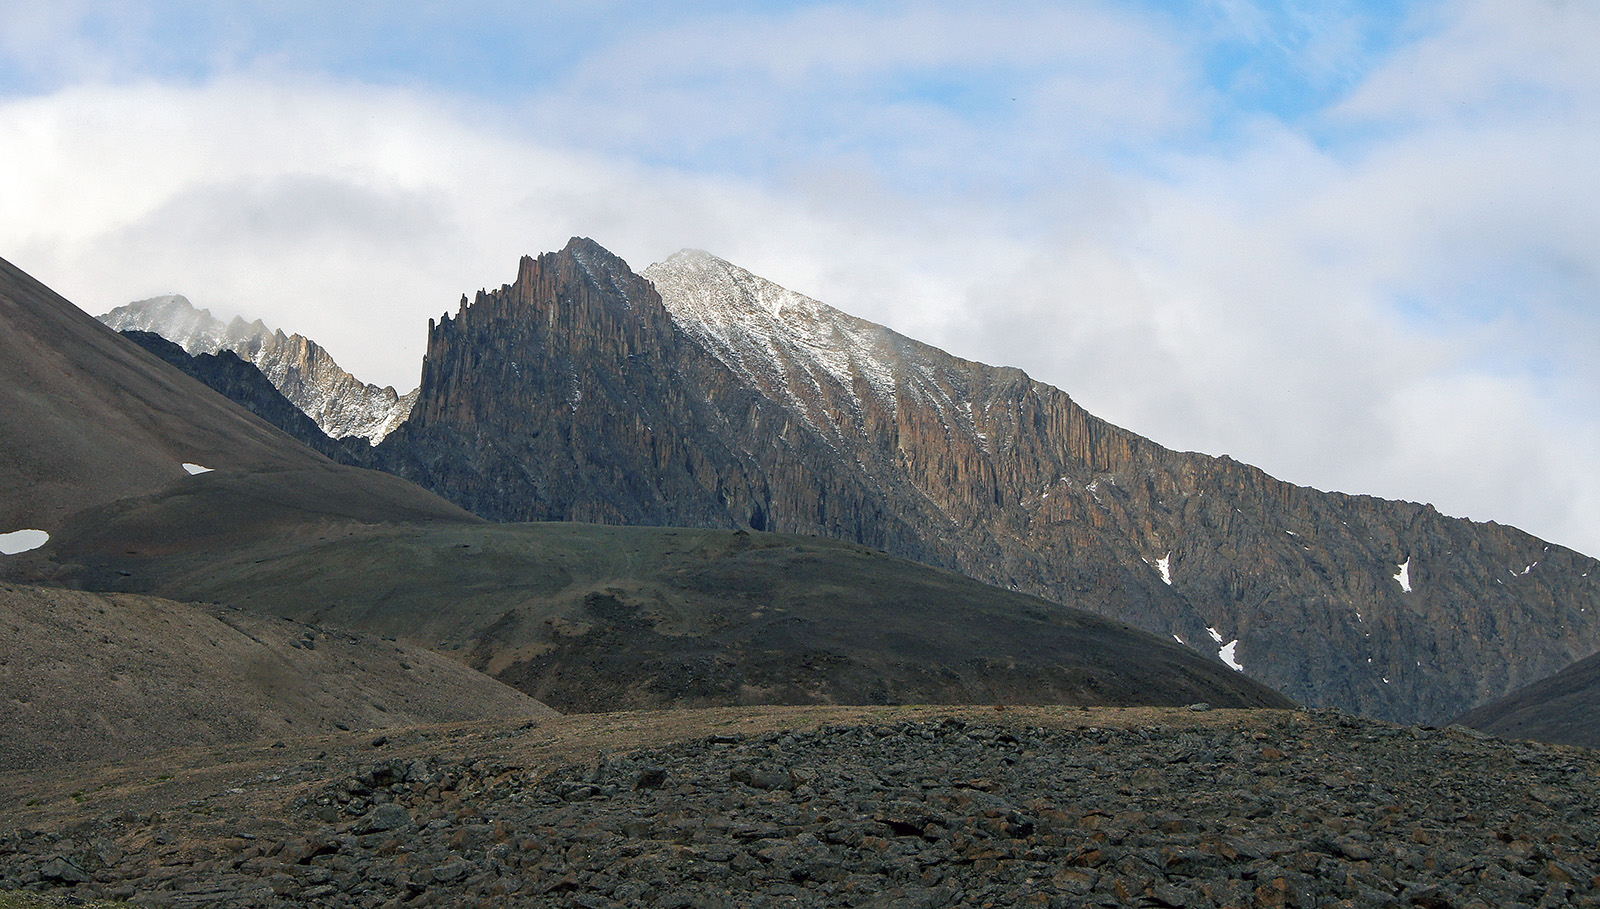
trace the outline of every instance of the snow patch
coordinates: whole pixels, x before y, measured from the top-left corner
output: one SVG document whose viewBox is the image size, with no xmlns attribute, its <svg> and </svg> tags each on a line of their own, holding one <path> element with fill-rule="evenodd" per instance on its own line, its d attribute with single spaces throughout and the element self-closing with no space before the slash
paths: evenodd
<svg viewBox="0 0 1600 909">
<path fill-rule="evenodd" d="M 1398 566 L 1398 572 L 1393 577 L 1401 586 L 1404 592 L 1409 593 L 1413 590 L 1409 575 L 1410 559 L 1409 556 L 1406 561 Z"/>
<path fill-rule="evenodd" d="M 1243 672 L 1243 668 L 1236 658 L 1236 648 L 1239 640 L 1233 640 L 1224 645 L 1219 652 L 1219 656 L 1225 664 L 1236 671 Z"/>
<path fill-rule="evenodd" d="M 11 555 L 22 553 L 41 547 L 49 540 L 49 534 L 45 531 L 37 529 L 22 529 L 0 535 L 0 554 Z"/>
<path fill-rule="evenodd" d="M 1156 565 L 1161 575 L 1163 581 L 1170 587 L 1173 583 L 1170 571 L 1170 563 L 1171 553 L 1169 549 L 1166 555 L 1157 561 Z"/>
<path fill-rule="evenodd" d="M 897 366 L 927 373 L 914 347 L 882 327 L 857 318 L 761 278 L 703 251 L 684 250 L 642 272 L 653 282 L 674 323 L 751 384 L 789 402 L 816 429 L 831 421 L 827 414 L 808 405 L 826 385 L 838 389 L 858 412 L 862 409 L 861 391 L 865 390 L 894 407 Z M 936 404 L 952 405 L 936 382 L 908 382 L 908 392 L 919 394 L 932 392 Z M 976 431 L 970 412 L 964 421 L 969 431 Z"/>
<path fill-rule="evenodd" d="M 1236 658 L 1236 648 L 1239 642 L 1237 639 L 1225 643 L 1221 634 L 1214 627 L 1207 626 L 1207 631 L 1215 643 L 1221 645 L 1218 654 L 1220 659 L 1231 668 L 1237 671 L 1244 672 L 1243 668 Z"/>
<path fill-rule="evenodd" d="M 199 475 L 207 472 L 211 472 L 212 468 L 207 467 L 194 463 L 186 462 L 182 464 L 183 469 L 190 475 Z"/>
</svg>

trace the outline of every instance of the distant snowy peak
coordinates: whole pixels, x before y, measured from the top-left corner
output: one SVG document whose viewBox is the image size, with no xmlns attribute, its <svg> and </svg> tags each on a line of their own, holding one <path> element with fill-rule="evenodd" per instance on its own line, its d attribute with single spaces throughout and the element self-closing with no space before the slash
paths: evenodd
<svg viewBox="0 0 1600 909">
<path fill-rule="evenodd" d="M 183 295 L 165 295 L 131 303 L 98 318 L 117 331 L 136 330 L 155 332 L 178 344 L 191 354 L 211 353 L 249 343 L 272 334 L 260 320 L 249 324 L 237 317 L 229 324 L 217 318 L 207 309 L 198 309 Z"/>
<path fill-rule="evenodd" d="M 293 404 L 315 421 L 322 430 L 333 438 L 365 437 L 374 445 L 406 419 L 416 398 L 416 390 L 402 397 L 394 388 L 364 384 L 343 369 L 320 346 L 301 335 L 270 329 L 259 320 L 247 322 L 237 317 L 225 323 L 206 309 L 197 309 L 182 295 L 167 295 L 129 303 L 97 318 L 116 331 L 136 330 L 157 333 L 196 355 L 229 350 L 255 365 Z"/>
</svg>

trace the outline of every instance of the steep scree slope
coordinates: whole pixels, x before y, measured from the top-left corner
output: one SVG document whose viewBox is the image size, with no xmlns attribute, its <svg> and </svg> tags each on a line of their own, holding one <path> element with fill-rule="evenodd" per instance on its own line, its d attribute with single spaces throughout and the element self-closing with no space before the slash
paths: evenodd
<svg viewBox="0 0 1600 909">
<path fill-rule="evenodd" d="M 215 354 L 190 354 L 179 345 L 156 333 L 129 329 L 119 333 L 164 361 L 223 395 L 312 449 L 336 461 L 359 465 L 369 447 L 365 440 L 354 437 L 336 440 L 330 437 L 308 416 L 282 393 L 255 365 L 244 360 L 230 350 L 223 350 Z"/>
</svg>

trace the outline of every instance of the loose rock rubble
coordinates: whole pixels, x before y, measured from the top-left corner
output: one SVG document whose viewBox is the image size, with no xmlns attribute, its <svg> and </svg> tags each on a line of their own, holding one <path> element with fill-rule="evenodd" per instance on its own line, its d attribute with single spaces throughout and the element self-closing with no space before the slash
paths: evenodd
<svg viewBox="0 0 1600 909">
<path fill-rule="evenodd" d="M 288 803 L 284 819 L 216 819 L 196 802 L 193 816 L 119 816 L 52 833 L 21 831 L 0 837 L 0 887 L 126 899 L 151 906 L 566 906 L 595 907 L 896 906 L 1411 907 L 1600 906 L 1600 755 L 1590 751 L 1487 739 L 1466 730 L 1397 727 L 1332 713 L 1288 714 L 1255 726 L 1048 729 L 950 719 L 707 738 L 555 768 L 519 767 L 488 759 L 398 758 L 329 769 L 341 773 Z"/>
</svg>

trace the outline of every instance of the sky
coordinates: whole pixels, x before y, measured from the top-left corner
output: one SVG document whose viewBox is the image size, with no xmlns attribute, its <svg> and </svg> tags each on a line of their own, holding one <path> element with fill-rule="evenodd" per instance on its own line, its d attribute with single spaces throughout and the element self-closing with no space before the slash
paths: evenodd
<svg viewBox="0 0 1600 909">
<path fill-rule="evenodd" d="M 454 309 L 461 295 L 514 280 L 517 259 L 587 235 L 641 268 L 685 247 L 705 249 L 782 285 L 970 359 L 1023 368 L 1105 418 L 1173 448 L 1229 455 L 1298 485 L 1431 503 L 1447 514 L 1501 522 L 1600 556 L 1600 22 L 1600 5 L 1576 0 L 1246 0 L 941 3 L 521 2 L 0 2 L 0 254 L 94 314 L 155 294 L 180 293 L 224 318 L 240 315 L 313 338 L 364 381 L 415 387 L 429 318 Z"/>
</svg>

